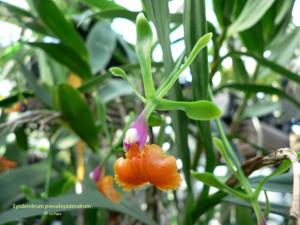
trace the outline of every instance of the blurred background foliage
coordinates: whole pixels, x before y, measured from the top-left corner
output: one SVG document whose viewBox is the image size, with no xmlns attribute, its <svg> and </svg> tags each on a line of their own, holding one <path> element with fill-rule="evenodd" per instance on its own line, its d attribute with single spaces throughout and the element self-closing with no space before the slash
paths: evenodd
<svg viewBox="0 0 300 225">
<path fill-rule="evenodd" d="M 144 0 L 121 1 L 103 0 L 25 0 L 8 1 L 0 0 L 0 77 L 0 104 L 1 110 L 0 123 L 0 223 L 15 224 L 168 224 L 256 224 L 255 216 L 249 204 L 231 196 L 218 195 L 214 198 L 209 197 L 218 190 L 206 186 L 192 177 L 189 170 L 210 172 L 224 181 L 231 175 L 217 150 L 213 146 L 213 136 L 219 136 L 214 122 L 196 122 L 187 118 L 183 112 L 157 112 L 150 117 L 150 140 L 177 157 L 177 165 L 183 177 L 181 187 L 175 191 L 162 192 L 149 185 L 135 191 L 126 192 L 115 186 L 122 196 L 121 203 L 113 203 L 98 192 L 97 187 L 89 178 L 89 173 L 100 163 L 105 166 L 105 173 L 113 175 L 113 164 L 116 158 L 123 155 L 122 140 L 126 129 L 143 108 L 143 104 L 136 98 L 127 82 L 120 78 L 111 76 L 108 68 L 118 66 L 125 70 L 138 90 L 143 91 L 140 70 L 135 51 L 135 18 L 141 10 L 151 22 L 155 37 L 152 54 L 152 68 L 155 84 L 159 84 L 167 74 L 171 73 L 180 55 L 189 53 L 199 37 L 208 32 L 213 32 L 213 39 L 190 67 L 180 76 L 179 81 L 169 93 L 170 98 L 189 100 L 209 99 L 209 93 L 212 88 L 215 103 L 224 110 L 222 123 L 230 143 L 241 163 L 258 155 L 266 155 L 281 147 L 294 147 L 299 144 L 300 126 L 299 116 L 300 100 L 299 83 L 300 59 L 299 0 L 162 0 L 158 1 Z M 288 215 L 291 198 L 292 175 L 288 172 L 270 179 L 264 186 L 259 199 L 269 224 L 293 224 Z M 90 204 L 93 209 L 67 210 L 60 215 L 44 216 L 41 209 L 12 209 L 12 205 L 30 202 L 43 204 L 45 198 L 49 204 Z M 249 180 L 254 189 L 261 179 L 272 172 L 273 166 L 256 171 Z M 84 141 L 84 148 L 78 147 Z"/>
</svg>

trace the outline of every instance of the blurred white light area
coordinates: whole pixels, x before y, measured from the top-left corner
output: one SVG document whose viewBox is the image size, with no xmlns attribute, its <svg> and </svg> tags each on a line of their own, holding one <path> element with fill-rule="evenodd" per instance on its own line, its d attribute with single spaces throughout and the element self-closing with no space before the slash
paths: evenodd
<svg viewBox="0 0 300 225">
<path fill-rule="evenodd" d="M 241 57 L 245 64 L 246 69 L 249 74 L 253 74 L 256 68 L 257 63 L 253 58 L 242 56 L 244 57 Z"/>
<path fill-rule="evenodd" d="M 296 124 L 294 124 L 294 126 L 293 124 L 291 128 L 292 130 L 296 135 L 300 135 L 300 125 Z"/>
<path fill-rule="evenodd" d="M 160 45 L 156 45 L 153 50 L 152 53 L 152 55 L 153 61 L 158 62 L 164 61 L 163 60 L 163 55 L 162 50 Z"/>
<path fill-rule="evenodd" d="M 216 219 L 211 219 L 208 224 L 209 225 L 221 225 L 219 221 Z"/>
<path fill-rule="evenodd" d="M 15 42 L 20 38 L 21 28 L 13 24 L 6 22 L 1 21 L 0 24 L 0 29 L 2 32 L 0 32 L 0 46 L 2 46 L 4 47 L 9 45 Z M 4 30 L 6 32 L 3 32 Z"/>
<path fill-rule="evenodd" d="M 179 83 L 183 84 L 192 82 L 192 77 L 189 67 L 185 69 L 179 77 L 178 82 L 179 80 Z"/>
<path fill-rule="evenodd" d="M 75 193 L 77 194 L 81 194 L 83 192 L 82 188 L 82 184 L 80 182 L 76 182 L 75 189 Z"/>
<path fill-rule="evenodd" d="M 265 95 L 263 92 L 257 92 L 256 94 L 257 98 L 262 99 L 266 96 Z"/>
<path fill-rule="evenodd" d="M 115 2 L 116 3 L 126 8 L 131 11 L 142 11 L 142 4 L 140 0 L 114 0 Z"/>
<path fill-rule="evenodd" d="M 226 175 L 228 172 L 228 167 L 224 165 L 221 165 L 217 166 L 214 170 L 214 175 L 217 176 L 221 177 Z"/>
<path fill-rule="evenodd" d="M 183 164 L 181 160 L 182 159 L 178 159 L 177 158 L 176 163 L 178 170 L 181 170 L 183 166 Z"/>
<path fill-rule="evenodd" d="M 0 1 L 5 2 L 16 6 L 24 9 L 29 9 L 29 6 L 26 0 L 2 0 Z"/>
<path fill-rule="evenodd" d="M 294 4 L 293 10 L 292 13 L 292 19 L 293 23 L 297 26 L 300 26 L 300 15 L 299 11 L 300 5 L 300 0 L 296 0 Z"/>
<path fill-rule="evenodd" d="M 118 19 L 114 19 L 111 25 L 112 29 L 117 33 L 121 35 L 125 40 L 131 44 L 135 44 L 136 40 L 136 31 L 135 24 L 127 19 L 117 18 Z"/>
<path fill-rule="evenodd" d="M 172 122 L 172 118 L 170 116 L 166 116 L 165 120 L 167 124 L 170 124 Z"/>
<path fill-rule="evenodd" d="M 166 126 L 165 131 L 166 134 L 171 134 L 173 131 L 171 126 Z"/>
<path fill-rule="evenodd" d="M 170 13 L 179 13 L 183 11 L 183 0 L 172 0 L 174 1 L 169 1 L 169 9 Z"/>
<path fill-rule="evenodd" d="M 221 74 L 218 70 L 213 77 L 212 81 L 213 85 L 213 87 L 215 87 L 219 86 L 219 85 L 221 82 Z"/>
<path fill-rule="evenodd" d="M 221 63 L 224 68 L 229 69 L 232 67 L 232 59 L 228 57 L 226 58 L 221 62 L 223 63 Z"/>
<path fill-rule="evenodd" d="M 263 56 L 267 58 L 268 57 L 271 55 L 271 51 L 270 50 L 266 50 L 263 54 Z"/>
<path fill-rule="evenodd" d="M 165 152 L 169 150 L 171 146 L 170 143 L 166 142 L 164 144 L 163 142 L 162 149 L 164 152 Z"/>
<path fill-rule="evenodd" d="M 16 83 L 9 80 L 3 79 L 2 81 L 1 79 L 0 86 L 0 98 L 3 98 L 8 97 L 11 91 L 16 84 L 14 84 Z"/>
<path fill-rule="evenodd" d="M 15 141 L 16 137 L 14 133 L 11 133 L 7 135 L 6 140 L 8 143 L 11 143 Z"/>
</svg>

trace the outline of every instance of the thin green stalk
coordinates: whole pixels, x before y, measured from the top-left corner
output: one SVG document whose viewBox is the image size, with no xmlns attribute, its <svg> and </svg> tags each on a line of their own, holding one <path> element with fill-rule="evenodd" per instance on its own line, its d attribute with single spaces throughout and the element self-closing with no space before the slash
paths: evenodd
<svg viewBox="0 0 300 225">
<path fill-rule="evenodd" d="M 45 194 L 44 195 L 45 198 L 48 198 L 49 194 L 50 183 L 51 179 L 52 171 L 52 163 L 53 153 L 53 149 L 54 148 L 50 147 L 48 156 L 47 169 L 45 182 L 44 191 Z"/>
<path fill-rule="evenodd" d="M 183 19 L 186 50 L 188 53 L 192 51 L 192 47 L 197 41 L 200 37 L 207 33 L 207 26 L 205 8 L 205 1 L 201 1 L 185 0 L 184 5 L 184 15 Z M 208 100 L 209 75 L 208 68 L 208 58 L 207 47 L 205 47 L 199 54 L 191 65 L 190 67 L 192 76 L 193 100 Z M 216 162 L 212 141 L 210 122 L 202 121 L 197 123 L 198 129 L 200 133 L 203 144 L 202 142 L 205 152 L 206 160 L 205 171 L 212 172 L 214 169 Z M 200 204 L 205 201 L 207 197 L 209 192 L 209 186 L 204 186 L 202 192 L 197 201 L 196 206 Z M 200 154 L 201 149 L 199 147 L 195 155 L 197 158 Z"/>
</svg>

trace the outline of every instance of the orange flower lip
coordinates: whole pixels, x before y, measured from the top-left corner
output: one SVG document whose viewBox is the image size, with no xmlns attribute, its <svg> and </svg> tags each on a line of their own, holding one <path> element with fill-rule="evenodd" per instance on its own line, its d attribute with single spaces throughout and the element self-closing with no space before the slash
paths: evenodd
<svg viewBox="0 0 300 225">
<path fill-rule="evenodd" d="M 162 190 L 175 189 L 179 186 L 180 182 L 180 176 L 177 170 L 176 161 L 175 157 L 171 156 L 165 154 L 159 146 L 154 144 L 150 145 L 145 145 L 143 149 L 139 151 L 139 146 L 134 143 L 126 153 L 126 158 L 119 158 L 115 163 L 114 167 L 115 173 L 115 177 L 118 184 L 127 190 L 138 187 L 149 182 L 158 188 Z"/>
<path fill-rule="evenodd" d="M 98 190 L 107 198 L 116 203 L 117 203 L 120 201 L 121 197 L 119 193 L 114 189 L 113 184 L 113 177 L 111 176 L 105 176 L 101 178 L 100 178 L 97 183 Z"/>
</svg>

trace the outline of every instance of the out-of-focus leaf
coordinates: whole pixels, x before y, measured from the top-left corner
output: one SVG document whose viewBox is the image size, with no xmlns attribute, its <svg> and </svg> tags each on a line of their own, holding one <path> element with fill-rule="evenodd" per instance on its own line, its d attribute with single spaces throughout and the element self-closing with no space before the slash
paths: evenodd
<svg viewBox="0 0 300 225">
<path fill-rule="evenodd" d="M 67 84 L 61 84 L 58 88 L 58 96 L 60 109 L 63 115 L 63 119 L 68 122 L 71 127 L 79 137 L 81 137 L 89 146 L 89 147 L 95 151 L 98 150 L 99 142 L 98 137 L 98 133 L 93 116 L 86 101 L 78 90 Z"/>
<path fill-rule="evenodd" d="M 16 142 L 17 144 L 21 149 L 26 150 L 28 149 L 28 138 L 26 132 L 25 133 L 26 126 L 19 126 L 21 127 L 17 127 L 14 132 L 16 137 Z"/>
<path fill-rule="evenodd" d="M 228 56 L 239 57 L 244 56 L 248 56 L 254 59 L 260 64 L 272 70 L 280 75 L 296 82 L 299 84 L 300 84 L 300 77 L 298 74 L 294 73 L 289 70 L 285 69 L 284 67 L 277 64 L 263 57 L 260 57 L 256 55 L 249 52 L 232 52 L 227 55 Z"/>
<path fill-rule="evenodd" d="M 109 61 L 112 55 L 116 45 L 116 34 L 113 32 L 108 23 L 102 21 L 95 24 L 88 35 L 86 43 L 89 55 L 91 68 L 93 73 L 95 73 L 105 68 L 105 67 Z"/>
<path fill-rule="evenodd" d="M 42 163 L 38 163 L 31 165 L 27 165 L 20 167 L 4 172 L 0 174 L 0 181 L 2 185 L 0 185 L 0 193 L 6 193 L 0 195 L 0 205 L 5 206 L 21 197 L 20 192 L 20 185 L 26 185 L 30 187 L 34 187 L 34 186 L 38 185 L 44 181 L 47 168 L 47 164 L 43 162 Z"/>
<path fill-rule="evenodd" d="M 92 75 L 90 71 L 89 66 L 85 61 L 81 59 L 77 53 L 74 50 L 67 46 L 63 44 L 48 43 L 36 42 L 31 42 L 27 44 L 29 44 L 32 46 L 37 47 L 42 49 L 53 58 L 57 61 L 71 69 L 74 73 L 78 74 L 81 78 L 85 80 L 91 77 L 92 77 Z"/>
<path fill-rule="evenodd" d="M 33 94 L 35 93 L 29 92 L 31 91 L 27 91 L 25 92 L 14 94 L 1 100 L 0 101 L 0 106 L 1 108 L 6 107 L 8 107 L 15 103 L 16 103 L 20 100 L 20 96 L 21 96 L 25 98 L 30 98 L 36 95 Z"/>
<path fill-rule="evenodd" d="M 258 23 L 248 29 L 243 31 L 239 33 L 239 35 L 243 43 L 248 50 L 248 51 L 261 55 L 263 54 L 265 48 L 264 29 L 262 22 L 258 22 Z"/>
<path fill-rule="evenodd" d="M 120 96 L 129 95 L 133 93 L 129 85 L 126 81 L 119 79 L 113 79 L 115 80 L 110 80 L 104 87 L 100 89 L 100 96 L 104 103 L 108 102 Z"/>
<path fill-rule="evenodd" d="M 83 60 L 87 60 L 87 52 L 83 41 L 80 36 L 69 21 L 66 20 L 63 14 L 59 9 L 53 2 L 52 0 L 33 0 L 33 3 L 39 16 L 43 22 L 61 41 L 66 45 L 70 47 L 79 55 L 80 55 Z"/>
<path fill-rule="evenodd" d="M 14 58 L 15 54 L 19 52 L 18 51 L 22 48 L 23 45 L 19 42 L 17 42 L 13 44 L 8 47 L 1 53 L 0 60 L 0 65 L 4 63 L 13 58 Z"/>
<path fill-rule="evenodd" d="M 51 95 L 47 89 L 46 89 L 38 83 L 38 81 L 32 72 L 27 69 L 26 66 L 21 63 L 20 66 L 21 66 L 21 70 L 27 81 L 29 86 L 32 88 L 35 93 L 36 97 L 40 99 L 46 106 L 51 107 L 52 105 Z"/>
<path fill-rule="evenodd" d="M 299 102 L 293 97 L 287 94 L 283 91 L 280 89 L 270 86 L 266 85 L 252 84 L 237 84 L 233 83 L 231 84 L 227 84 L 223 85 L 214 91 L 216 93 L 226 88 L 242 91 L 246 93 L 253 93 L 262 92 L 268 94 L 273 94 L 278 96 L 284 98 L 289 101 L 296 106 L 300 108 L 300 102 Z"/>
<path fill-rule="evenodd" d="M 289 210 L 290 206 L 290 205 L 281 204 L 273 203 L 271 201 L 271 212 L 276 214 L 284 216 L 288 215 Z M 251 208 L 251 205 L 247 202 L 236 198 L 230 197 L 232 196 L 228 196 L 223 200 L 226 202 L 233 204 L 239 205 L 246 206 L 250 208 Z M 260 208 L 264 210 L 266 205 L 264 204 L 266 203 L 260 203 Z"/>
<path fill-rule="evenodd" d="M 293 5 L 293 1 L 282 1 L 282 4 L 277 15 L 275 19 L 275 24 L 278 25 L 284 18 L 290 9 Z"/>
<path fill-rule="evenodd" d="M 233 69 L 234 75 L 236 79 L 239 83 L 243 83 L 249 81 L 249 75 L 246 69 L 242 59 L 241 58 L 233 57 L 232 59 L 233 65 Z"/>
<path fill-rule="evenodd" d="M 258 22 L 263 16 L 267 10 L 271 7 L 275 0 L 248 0 L 239 16 L 235 21 L 235 22 L 231 24 L 228 30 L 228 35 L 230 35 L 236 32 L 240 32 L 245 30 L 249 28 Z"/>
<path fill-rule="evenodd" d="M 0 6 L 4 6 L 8 11 L 12 13 L 16 16 L 26 17 L 33 18 L 34 16 L 28 11 L 16 6 L 3 1 L 0 1 Z"/>
<path fill-rule="evenodd" d="M 257 199 L 259 195 L 261 190 L 262 190 L 267 181 L 273 178 L 272 177 L 276 178 L 280 177 L 282 173 L 283 173 L 290 168 L 291 162 L 288 160 L 284 160 L 279 167 L 274 170 L 271 174 L 267 176 L 262 178 L 258 183 L 256 187 L 255 194 L 255 195 Z M 280 181 L 283 179 L 279 179 Z M 285 173 L 284 175 L 286 175 Z M 276 181 L 275 182 L 276 184 Z"/>
<path fill-rule="evenodd" d="M 279 102 L 273 103 L 275 102 L 257 102 L 259 103 L 254 103 L 254 104 L 249 106 L 244 110 L 243 117 L 246 118 L 259 117 L 267 115 L 272 113 L 277 110 L 281 109 L 281 103 Z"/>
<path fill-rule="evenodd" d="M 127 19 L 133 22 L 134 22 L 138 14 L 138 12 L 128 11 L 130 10 L 124 9 L 109 9 L 107 10 L 103 10 L 92 15 L 90 16 L 93 17 L 110 18 L 122 18 Z"/>
<path fill-rule="evenodd" d="M 34 201 L 28 204 L 43 205 L 70 205 L 82 205 L 82 207 L 94 207 L 101 208 L 118 212 L 123 213 L 137 219 L 143 223 L 150 225 L 155 225 L 156 223 L 135 205 L 127 200 L 123 201 L 119 204 L 115 204 L 110 201 L 106 198 L 101 195 L 98 191 L 88 191 L 81 195 L 73 194 L 65 195 L 57 197 L 50 198 L 44 201 L 40 200 L 38 201 Z M 61 209 L 53 208 L 46 209 L 41 208 L 37 209 L 31 208 L 15 209 L 11 209 L 0 214 L 0 224 L 16 221 L 27 218 L 39 215 L 43 215 L 44 211 L 53 212 L 73 211 L 74 209 L 66 207 Z"/>
<path fill-rule="evenodd" d="M 209 101 L 203 100 L 188 102 L 181 101 L 163 100 L 159 100 L 158 103 L 158 108 L 161 110 L 181 110 L 185 112 L 189 118 L 196 120 L 211 120 L 220 117 L 222 113 L 222 110 L 213 103 Z"/>
<path fill-rule="evenodd" d="M 84 0 L 82 1 L 89 5 L 95 7 L 96 7 L 102 10 L 114 10 L 112 9 L 116 10 L 123 9 L 125 8 L 117 4 L 112 0 L 100 0 L 102 1 L 96 0 Z"/>
<path fill-rule="evenodd" d="M 263 185 L 262 190 L 264 190 L 276 192 L 291 193 L 292 191 L 293 182 L 293 178 L 291 173 L 287 173 L 279 175 L 278 175 L 267 180 Z M 250 182 L 253 187 L 257 187 L 262 179 L 263 179 L 267 178 L 263 176 L 259 176 L 261 177 L 257 177 L 250 179 Z"/>
<path fill-rule="evenodd" d="M 86 82 L 80 86 L 79 90 L 82 92 L 88 91 L 94 88 L 96 88 L 96 87 L 107 79 L 111 77 L 111 75 L 109 74 L 104 74 L 102 75 L 98 75 L 93 77 Z"/>
<path fill-rule="evenodd" d="M 205 172 L 206 173 L 198 173 L 194 171 L 191 172 L 191 173 L 193 177 L 207 185 L 217 188 L 222 191 L 232 195 L 243 199 L 247 199 L 247 195 L 228 186 L 222 182 L 217 179 L 213 174 Z"/>
</svg>

